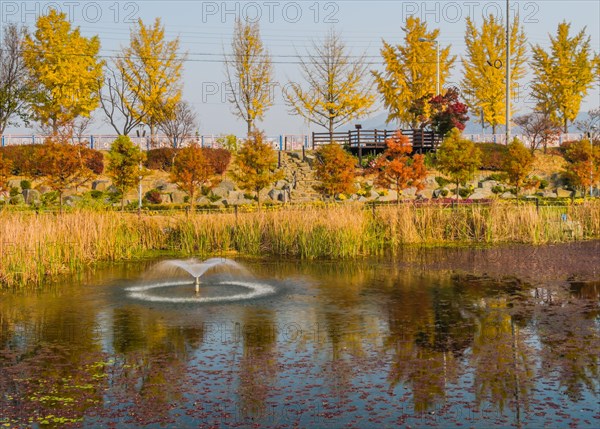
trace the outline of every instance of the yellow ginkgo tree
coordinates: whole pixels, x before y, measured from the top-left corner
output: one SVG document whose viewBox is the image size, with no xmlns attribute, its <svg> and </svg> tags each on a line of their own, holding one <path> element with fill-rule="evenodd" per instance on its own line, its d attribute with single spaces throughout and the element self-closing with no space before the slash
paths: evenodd
<svg viewBox="0 0 600 429">
<path fill-rule="evenodd" d="M 427 24 L 416 17 L 407 17 L 404 32 L 404 43 L 396 46 L 384 41 L 381 51 L 385 67 L 385 71 L 373 71 L 378 92 L 381 94 L 383 102 L 389 113 L 386 122 L 396 121 L 401 125 L 416 127 L 419 122 L 419 116 L 412 107 L 414 103 L 426 96 L 435 96 L 437 84 L 437 43 L 439 43 L 439 29 L 428 31 Z M 455 56 L 450 56 L 450 46 L 440 48 L 439 67 L 439 83 L 441 89 L 447 81 L 451 69 L 455 60 Z"/>
<path fill-rule="evenodd" d="M 23 47 L 23 59 L 29 75 L 30 97 L 29 101 L 34 118 L 54 135 L 61 133 L 69 133 L 76 118 L 88 115 L 99 106 L 97 86 L 102 77 L 103 62 L 99 58 L 100 41 L 97 36 L 90 38 L 82 37 L 79 28 L 73 29 L 65 14 L 52 9 L 49 13 L 38 18 L 35 33 L 25 35 Z"/>
<path fill-rule="evenodd" d="M 261 39 L 259 26 L 258 22 L 244 22 L 237 19 L 232 44 L 232 52 L 225 56 L 225 72 L 231 94 L 230 101 L 233 105 L 235 115 L 246 122 L 248 137 L 255 129 L 255 121 L 264 119 L 264 114 L 273 103 L 272 90 L 273 71 L 270 54 L 265 48 Z"/>
<path fill-rule="evenodd" d="M 310 122 L 325 128 L 331 133 L 339 126 L 364 115 L 368 114 L 375 98 L 372 92 L 372 82 L 367 81 L 368 72 L 364 55 L 353 57 L 338 34 L 332 29 L 321 44 L 314 42 L 312 52 L 307 52 L 306 57 L 299 57 L 300 64 L 303 77 L 307 84 L 304 89 L 299 84 L 291 83 L 285 93 L 286 101 L 292 114 L 297 114 Z"/>
<path fill-rule="evenodd" d="M 506 28 L 502 20 L 490 14 L 483 21 L 481 28 L 477 28 L 472 20 L 468 17 L 466 23 L 467 27 L 465 36 L 466 54 L 462 59 L 463 70 L 462 91 L 470 110 L 477 113 L 482 113 L 483 122 L 491 126 L 492 132 L 496 135 L 497 126 L 506 124 Z M 525 76 L 526 48 L 526 36 L 516 15 L 510 29 L 511 67 L 510 79 L 512 99 L 516 98 L 518 89 L 518 83 Z"/>
<path fill-rule="evenodd" d="M 547 112 L 563 126 L 563 131 L 568 133 L 568 125 L 575 120 L 579 112 L 582 101 L 585 97 L 597 78 L 594 74 L 597 69 L 596 60 L 590 46 L 590 37 L 586 35 L 585 28 L 573 36 L 569 35 L 571 24 L 564 21 L 558 25 L 556 37 L 550 36 L 550 45 L 549 50 L 545 50 L 539 44 L 533 47 L 532 67 L 534 72 L 534 78 L 532 86 L 532 96 L 536 101 L 538 110 Z"/>
<path fill-rule="evenodd" d="M 161 23 L 160 18 L 156 18 L 153 25 L 145 25 L 142 20 L 138 20 L 138 25 L 131 33 L 129 46 L 125 47 L 122 53 L 116 61 L 116 65 L 128 91 L 135 95 L 135 101 L 125 99 L 126 108 L 130 111 L 132 115 L 150 128 L 150 136 L 154 136 L 160 123 L 174 114 L 175 108 L 181 99 L 182 91 L 181 76 L 186 55 L 179 53 L 180 42 L 178 38 L 169 41 L 165 40 L 165 31 Z"/>
</svg>

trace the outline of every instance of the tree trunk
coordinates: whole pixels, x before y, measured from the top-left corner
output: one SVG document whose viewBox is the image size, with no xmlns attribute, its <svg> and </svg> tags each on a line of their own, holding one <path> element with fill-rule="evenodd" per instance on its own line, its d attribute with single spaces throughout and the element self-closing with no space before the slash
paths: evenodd
<svg viewBox="0 0 600 429">
<path fill-rule="evenodd" d="M 194 211 L 194 202 L 195 204 L 194 196 L 194 192 L 193 189 L 190 193 L 189 198 L 190 198 L 189 202 L 190 206 L 190 213 L 193 213 Z"/>
<path fill-rule="evenodd" d="M 333 124 L 333 120 L 331 119 L 329 119 L 329 124 L 328 129 L 330 136 L 330 143 L 334 142 L 333 141 L 333 129 L 334 131 Z"/>
<path fill-rule="evenodd" d="M 492 132 L 494 136 L 496 133 L 496 125 L 494 124 L 492 124 Z"/>
<path fill-rule="evenodd" d="M 250 119 L 247 119 L 247 132 L 248 138 L 250 138 L 252 131 L 252 119 L 248 118 Z"/>
<path fill-rule="evenodd" d="M 63 199 L 62 197 L 63 193 L 61 189 L 59 192 L 59 212 L 62 216 L 63 210 Z"/>
<path fill-rule="evenodd" d="M 123 191 L 122 193 L 121 200 L 121 210 L 123 213 L 124 209 L 124 200 L 125 196 Z"/>
<path fill-rule="evenodd" d="M 261 210 L 261 204 L 260 193 L 260 189 L 256 189 L 257 198 L 258 208 L 259 213 Z"/>
<path fill-rule="evenodd" d="M 460 190 L 460 183 L 458 180 L 456 183 L 457 187 L 456 185 L 456 198 L 457 202 L 460 196 L 459 192 Z"/>
</svg>

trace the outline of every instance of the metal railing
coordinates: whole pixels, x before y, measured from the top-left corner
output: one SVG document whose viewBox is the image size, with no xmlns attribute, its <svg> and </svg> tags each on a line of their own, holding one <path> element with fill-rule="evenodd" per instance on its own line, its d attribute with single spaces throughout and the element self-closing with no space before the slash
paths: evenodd
<svg viewBox="0 0 600 429">
<path fill-rule="evenodd" d="M 131 141 L 144 150 L 166 147 L 183 147 L 193 143 L 197 143 L 203 147 L 212 148 L 221 148 L 226 146 L 226 136 L 222 135 L 212 134 L 185 137 L 179 141 L 175 140 L 163 135 L 147 136 L 142 137 L 130 136 Z M 309 148 L 309 135 L 282 134 L 275 136 L 267 136 L 266 140 L 271 144 L 274 149 L 284 151 L 300 150 L 304 147 L 305 149 Z M 110 134 L 92 134 L 70 138 L 73 143 L 88 145 L 90 148 L 100 150 L 109 150 L 112 143 L 119 136 Z M 6 134 L 0 137 L 0 146 L 26 145 L 35 144 L 41 144 L 49 137 L 44 135 Z M 238 143 L 241 143 L 244 139 L 237 137 Z"/>
</svg>

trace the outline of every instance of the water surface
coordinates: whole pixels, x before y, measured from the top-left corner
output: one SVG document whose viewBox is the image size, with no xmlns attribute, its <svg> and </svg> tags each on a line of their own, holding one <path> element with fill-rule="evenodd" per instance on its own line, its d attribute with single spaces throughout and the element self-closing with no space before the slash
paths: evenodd
<svg viewBox="0 0 600 429">
<path fill-rule="evenodd" d="M 600 242 L 535 248 L 522 246 L 481 250 L 458 249 L 410 251 L 389 258 L 344 262 L 316 262 L 237 260 L 249 270 L 243 279 L 271 286 L 276 292 L 258 299 L 221 303 L 179 303 L 146 301 L 132 298 L 126 289 L 144 282 L 145 275 L 156 262 L 114 265 L 52 287 L 45 291 L 0 294 L 0 427 L 291 427 L 570 427 L 598 427 L 600 423 L 599 369 L 600 343 Z M 193 281 L 154 291 L 158 297 L 194 297 Z M 204 295 L 218 297 L 223 274 L 215 273 L 205 278 Z M 231 284 L 225 294 L 243 294 L 245 288 Z"/>
</svg>

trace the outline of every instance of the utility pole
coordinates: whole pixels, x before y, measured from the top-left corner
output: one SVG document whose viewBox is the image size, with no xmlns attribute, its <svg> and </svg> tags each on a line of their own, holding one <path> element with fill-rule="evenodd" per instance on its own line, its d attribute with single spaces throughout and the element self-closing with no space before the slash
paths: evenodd
<svg viewBox="0 0 600 429">
<path fill-rule="evenodd" d="M 510 105 L 511 101 L 511 97 L 510 93 L 511 89 L 510 77 L 511 71 L 511 64 L 510 57 L 511 53 L 510 40 L 510 0 L 506 0 L 506 68 L 506 136 L 506 140 L 505 144 L 509 144 L 510 140 L 511 130 L 510 121 L 511 107 Z"/>
</svg>

